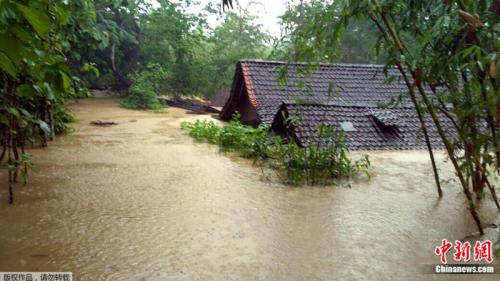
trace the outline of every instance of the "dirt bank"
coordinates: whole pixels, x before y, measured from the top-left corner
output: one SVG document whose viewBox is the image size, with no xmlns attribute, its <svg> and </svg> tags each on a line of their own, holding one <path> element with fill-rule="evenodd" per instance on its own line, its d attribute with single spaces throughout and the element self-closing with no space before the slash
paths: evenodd
<svg viewBox="0 0 500 281">
<path fill-rule="evenodd" d="M 457 276 L 424 275 L 421 266 L 438 263 L 439 258 L 432 252 L 441 239 L 456 240 L 476 230 L 466 208 L 464 197 L 456 183 L 450 182 L 443 186 L 445 196 L 440 202 L 437 198 L 427 154 L 420 152 L 386 152 L 370 153 L 374 168 L 372 180 L 355 182 L 352 187 L 292 188 L 261 180 L 261 171 L 245 161 L 219 154 L 216 147 L 194 142 L 180 131 L 181 121 L 211 117 L 186 114 L 184 110 L 170 108 L 167 113 L 154 113 L 128 110 L 119 108 L 115 100 L 94 99 L 72 106 L 78 117 L 75 133 L 58 138 L 49 148 L 32 150 L 39 173 L 31 176 L 29 186 L 16 188 L 15 206 L 7 206 L 7 189 L 3 184 L 0 193 L 0 271 L 72 271 L 79 280 L 458 280 Z M 484 223 L 492 222 L 499 217 L 487 199 L 481 210 Z M 92 126 L 88 123 L 93 120 L 112 121 L 119 125 L 107 127 Z M 439 161 L 443 176 L 452 177 L 449 165 Z M 491 276 L 473 276 L 472 280 L 495 280 Z M 7 182 L 3 173 L 0 182 Z"/>
</svg>

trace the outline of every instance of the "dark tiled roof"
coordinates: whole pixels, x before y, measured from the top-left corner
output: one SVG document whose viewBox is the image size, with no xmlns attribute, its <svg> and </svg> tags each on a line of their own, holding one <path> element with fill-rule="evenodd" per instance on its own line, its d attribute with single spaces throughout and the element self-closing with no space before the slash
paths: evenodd
<svg viewBox="0 0 500 281">
<path fill-rule="evenodd" d="M 262 123 L 270 125 L 278 109 L 282 102 L 293 103 L 298 100 L 302 103 L 331 104 L 342 106 L 378 107 L 380 104 L 405 95 L 407 88 L 403 81 L 399 79 L 400 75 L 396 69 L 387 69 L 387 75 L 397 77 L 390 83 L 384 83 L 386 79 L 383 66 L 375 65 L 341 64 L 320 64 L 318 69 L 309 74 L 305 74 L 306 64 L 290 64 L 282 62 L 248 60 L 239 62 L 234 80 L 243 78 L 250 102 L 256 108 Z M 286 68 L 288 82 L 286 86 L 279 84 L 279 76 Z M 412 107 L 411 102 L 407 99 L 402 100 L 400 107 Z M 227 120 L 232 114 L 231 110 L 222 110 Z M 232 104 L 226 104 L 226 107 L 230 108 Z M 235 95 L 234 87 L 231 95 Z M 237 102 L 236 98 L 229 101 Z M 242 75 L 238 75 L 239 70 Z"/>
<path fill-rule="evenodd" d="M 369 113 L 375 120 L 384 126 L 395 126 L 400 125 L 404 122 L 398 111 L 387 109 L 371 109 Z"/>
<path fill-rule="evenodd" d="M 355 130 L 346 132 L 347 147 L 352 150 L 374 150 L 397 149 L 421 149 L 426 148 L 425 140 L 415 110 L 411 108 L 383 109 L 375 110 L 371 108 L 356 106 L 323 105 L 313 104 L 302 105 L 290 104 L 283 104 L 280 108 L 273 123 L 273 130 L 277 130 L 279 126 L 284 126 L 283 114 L 292 120 L 292 124 L 285 129 L 301 146 L 307 146 L 310 141 L 319 139 L 315 135 L 319 125 L 323 124 L 339 128 L 341 122 L 351 122 Z M 442 148 L 442 143 L 433 125 L 426 125 L 433 148 Z M 454 131 L 452 122 L 444 117 L 440 117 L 443 127 L 449 133 Z M 426 117 L 426 124 L 431 124 L 430 117 Z"/>
</svg>

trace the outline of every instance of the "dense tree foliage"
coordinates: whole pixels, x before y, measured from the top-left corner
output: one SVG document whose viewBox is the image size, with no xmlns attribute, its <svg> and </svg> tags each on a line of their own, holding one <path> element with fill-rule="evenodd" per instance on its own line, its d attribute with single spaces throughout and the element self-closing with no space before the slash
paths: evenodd
<svg viewBox="0 0 500 281">
<path fill-rule="evenodd" d="M 152 63 L 157 63 L 170 74 L 168 78 L 164 83 L 163 89 L 178 94 L 187 94 L 192 92 L 191 76 L 195 75 L 190 69 L 194 63 L 194 49 L 203 41 L 204 37 L 199 18 L 184 12 L 185 4 L 169 1 L 159 1 L 160 6 L 140 16 L 141 31 L 142 35 L 141 40 L 141 52 L 140 63 L 146 66 Z"/>
<path fill-rule="evenodd" d="M 234 73 L 236 62 L 242 59 L 261 59 L 269 57 L 271 37 L 270 35 L 262 31 L 262 27 L 253 23 L 255 17 L 246 13 L 238 14 L 234 12 L 226 12 L 224 22 L 214 30 L 209 40 L 211 51 L 209 58 L 209 64 L 212 69 L 212 73 L 216 75 L 219 79 L 213 80 L 210 86 L 210 91 L 213 92 L 217 89 L 230 87 Z"/>
<path fill-rule="evenodd" d="M 130 84 L 127 76 L 137 65 L 139 48 L 138 41 L 140 33 L 137 17 L 141 10 L 142 1 L 128 0 L 100 0 L 92 1 L 80 0 L 72 1 L 71 16 L 68 23 L 61 32 L 72 42 L 63 49 L 75 73 L 87 82 L 93 87 L 101 87 L 106 84 L 114 89 L 126 89 Z"/>
<path fill-rule="evenodd" d="M 72 1 L 51 1 L 47 0 L 19 1 L 8 0 L 0 2 L 0 139 L 1 148 L 0 162 L 5 163 L 9 176 L 9 203 L 13 202 L 12 189 L 20 174 L 26 182 L 27 171 L 32 165 L 30 155 L 24 152 L 26 143 L 46 145 L 47 139 L 53 139 L 56 133 L 64 133 L 70 129 L 67 124 L 73 118 L 65 106 L 65 99 L 76 98 L 87 95 L 86 81 L 108 71 L 116 77 L 115 81 L 120 81 L 125 76 L 120 72 L 128 68 L 123 65 L 117 65 L 116 58 L 120 56 L 130 59 L 130 55 L 123 47 L 119 52 L 115 50 L 117 45 L 127 45 L 134 38 L 122 26 L 133 30 L 137 26 L 132 19 L 137 10 L 138 2 L 117 0 L 101 1 L 78 0 Z M 122 63 L 128 60 L 122 59 Z"/>
<path fill-rule="evenodd" d="M 129 91 L 125 106 L 135 108 L 152 108 L 146 104 L 157 105 L 157 100 L 149 88 L 152 84 L 159 83 L 154 86 L 156 95 L 193 96 L 211 97 L 219 88 L 227 89 L 231 85 L 236 62 L 241 59 L 250 58 L 265 58 L 269 51 L 270 36 L 262 31 L 260 26 L 253 23 L 254 17 L 245 12 L 239 14 L 232 12 L 225 13 L 223 22 L 213 30 L 205 22 L 204 15 L 195 15 L 188 13 L 189 2 L 181 3 L 169 1 L 159 1 L 159 6 L 140 15 L 141 37 L 140 64 L 135 74 L 131 76 L 136 82 Z M 136 79 L 156 76 L 147 73 L 151 71 L 151 65 L 159 66 L 164 75 L 164 79 L 143 80 L 139 81 Z M 145 96 L 141 105 L 134 103 L 141 91 Z M 209 5 L 205 11 L 209 14 L 220 12 Z"/>
<path fill-rule="evenodd" d="M 302 2 L 294 6 L 290 6 L 281 18 L 283 32 L 283 36 L 280 40 L 276 50 L 275 55 L 281 59 L 288 60 L 298 59 L 294 57 L 297 49 L 301 49 L 301 55 L 300 60 L 310 62 L 323 62 L 364 63 L 376 63 L 382 61 L 373 48 L 377 40 L 376 30 L 371 24 L 369 19 L 360 18 L 349 22 L 345 29 L 339 30 L 325 29 L 320 32 L 316 32 L 318 28 L 318 23 L 311 19 L 319 18 L 323 21 L 335 21 L 339 13 L 340 6 L 329 4 L 328 2 L 317 0 Z M 316 37 L 309 37 L 314 31 Z"/>
<path fill-rule="evenodd" d="M 0 1 L 0 73 L 1 77 L 0 88 L 0 141 L 2 145 L 0 160 L 6 159 L 6 165 L 9 175 L 9 202 L 13 202 L 12 186 L 17 180 L 19 172 L 25 177 L 31 162 L 29 155 L 25 153 L 24 148 L 27 141 L 41 141 L 42 145 L 48 137 L 53 137 L 55 130 L 64 130 L 64 120 L 67 116 L 64 106 L 64 99 L 77 96 L 79 79 L 72 76 L 72 72 L 64 52 L 74 41 L 62 31 L 70 24 L 73 5 L 62 1 L 37 0 L 26 3 L 19 1 Z M 80 19 L 84 22 L 94 22 L 94 17 L 88 16 Z"/>
</svg>

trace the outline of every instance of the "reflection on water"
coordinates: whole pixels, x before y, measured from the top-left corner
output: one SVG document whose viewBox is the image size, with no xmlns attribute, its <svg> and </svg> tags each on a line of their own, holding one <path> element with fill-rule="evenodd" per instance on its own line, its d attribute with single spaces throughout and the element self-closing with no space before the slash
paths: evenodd
<svg viewBox="0 0 500 281">
<path fill-rule="evenodd" d="M 74 134 L 58 138 L 49 148 L 32 150 L 39 172 L 31 177 L 29 185 L 16 188 L 15 206 L 7 206 L 6 187 L 0 189 L 0 271 L 73 271 L 78 280 L 404 280 L 439 279 L 457 280 L 455 276 L 422 275 L 419 266 L 439 262 L 432 250 L 441 238 L 460 239 L 475 229 L 466 209 L 458 186 L 452 182 L 444 185 L 445 198 L 438 202 L 427 155 L 421 152 L 378 152 L 371 155 L 375 167 L 371 181 L 360 179 L 350 189 L 341 187 L 311 188 L 289 188 L 275 183 L 263 181 L 259 170 L 245 161 L 219 154 L 214 146 L 195 143 L 179 129 L 181 121 L 197 118 L 210 118 L 184 114 L 183 110 L 170 108 L 166 115 L 121 109 L 114 100 L 86 100 L 72 107 L 79 118 Z M 484 222 L 492 222 L 497 213 L 487 202 L 483 207 Z M 114 120 L 118 125 L 104 128 L 89 125 L 90 120 Z M 442 164 L 443 174 L 450 177 L 450 170 L 446 164 Z M 5 182 L 5 174 L 1 174 L 0 182 Z M 475 276 L 486 281 L 487 276 Z"/>
</svg>

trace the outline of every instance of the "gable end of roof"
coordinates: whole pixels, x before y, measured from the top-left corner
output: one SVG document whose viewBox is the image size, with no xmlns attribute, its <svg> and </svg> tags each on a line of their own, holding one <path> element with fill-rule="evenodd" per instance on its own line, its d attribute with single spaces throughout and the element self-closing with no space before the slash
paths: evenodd
<svg viewBox="0 0 500 281">
<path fill-rule="evenodd" d="M 254 108 L 257 108 L 259 103 L 258 102 L 252 80 L 251 78 L 250 69 L 246 62 L 241 62 L 241 67 L 246 88 L 247 92 L 250 102 Z"/>
</svg>

